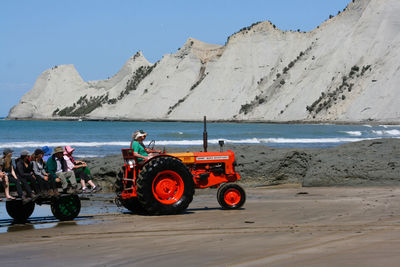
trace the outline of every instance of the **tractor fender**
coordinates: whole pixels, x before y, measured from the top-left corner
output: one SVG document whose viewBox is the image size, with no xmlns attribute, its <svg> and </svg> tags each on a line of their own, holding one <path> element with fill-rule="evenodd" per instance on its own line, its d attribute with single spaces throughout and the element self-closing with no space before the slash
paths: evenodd
<svg viewBox="0 0 400 267">
<path fill-rule="evenodd" d="M 182 162 L 182 160 L 177 157 L 171 155 L 165 154 L 158 154 L 160 155 L 155 155 L 157 156 L 152 157 L 148 160 L 143 163 L 141 167 L 141 169 L 150 162 L 155 159 L 161 157 L 168 157 L 177 159 Z"/>
</svg>

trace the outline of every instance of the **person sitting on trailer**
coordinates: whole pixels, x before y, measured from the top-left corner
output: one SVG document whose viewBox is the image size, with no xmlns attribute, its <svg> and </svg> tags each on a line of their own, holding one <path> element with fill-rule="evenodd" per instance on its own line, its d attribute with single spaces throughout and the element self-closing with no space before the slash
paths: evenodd
<svg viewBox="0 0 400 267">
<path fill-rule="evenodd" d="M 70 146 L 66 146 L 64 149 L 64 159 L 67 163 L 68 171 L 72 171 L 74 172 L 76 177 L 80 178 L 81 185 L 82 187 L 82 191 L 85 193 L 92 192 L 94 193 L 102 190 L 101 186 L 96 186 L 92 180 L 92 176 L 91 175 L 90 170 L 86 162 L 82 161 L 75 160 L 73 156 L 72 155 L 75 150 L 75 149 Z M 86 183 L 90 184 L 91 189 L 90 189 L 86 187 Z"/>
<path fill-rule="evenodd" d="M 46 169 L 50 179 L 56 180 L 58 178 L 60 179 L 62 187 L 64 193 L 80 193 L 77 183 L 75 175 L 73 171 L 68 171 L 68 168 L 66 162 L 63 157 L 64 151 L 63 147 L 56 147 L 53 151 L 53 155 L 48 159 L 46 165 Z M 71 182 L 71 186 L 69 189 L 67 178 Z"/>
<path fill-rule="evenodd" d="M 28 200 L 24 198 L 23 197 L 23 191 L 16 174 L 14 168 L 12 161 L 12 155 L 13 151 L 9 148 L 5 148 L 3 151 L 3 156 L 0 161 L 0 168 L 3 173 L 5 173 L 5 177 L 7 177 L 9 183 L 14 183 L 15 185 L 16 191 L 17 189 L 18 199 Z"/>
<path fill-rule="evenodd" d="M 132 141 L 130 146 L 134 151 L 137 158 L 138 162 L 143 162 L 141 161 L 146 160 L 154 156 L 155 153 L 161 153 L 161 150 L 146 148 L 143 142 L 148 134 L 143 131 L 144 130 L 136 130 L 138 131 L 134 132 Z"/>
<path fill-rule="evenodd" d="M 40 149 L 36 149 L 34 153 L 31 157 L 31 161 L 33 172 L 34 175 L 39 185 L 41 193 L 45 196 L 54 196 L 54 189 L 56 189 L 55 183 L 53 182 L 51 186 L 52 190 L 50 190 L 50 183 L 48 183 L 54 180 L 49 179 L 47 172 L 45 170 L 45 161 L 44 163 L 43 158 L 44 152 Z"/>
<path fill-rule="evenodd" d="M 35 193 L 38 194 L 40 193 L 40 189 L 33 174 L 32 166 L 30 163 L 30 155 L 29 151 L 25 150 L 22 150 L 20 156 L 21 157 L 16 160 L 16 173 L 19 180 L 23 186 L 25 190 L 27 197 L 30 198 L 32 197 L 35 198 Z M 34 192 L 32 192 L 31 186 L 28 184 L 30 183 L 34 189 Z"/>
</svg>

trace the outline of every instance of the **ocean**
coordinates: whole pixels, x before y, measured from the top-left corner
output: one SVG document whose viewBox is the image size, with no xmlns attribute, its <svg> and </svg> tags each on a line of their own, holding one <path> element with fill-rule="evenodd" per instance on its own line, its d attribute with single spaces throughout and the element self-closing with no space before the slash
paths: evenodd
<svg viewBox="0 0 400 267">
<path fill-rule="evenodd" d="M 99 121 L 18 121 L 0 120 L 0 151 L 8 147 L 15 151 L 14 156 L 18 156 L 21 150 L 26 150 L 33 152 L 36 148 L 46 146 L 52 147 L 69 145 L 76 148 L 75 157 L 97 157 L 115 154 L 119 154 L 121 148 L 127 148 L 130 144 L 132 133 L 139 128 L 149 133 L 145 143 L 155 139 L 156 147 L 171 146 L 202 146 L 203 123 L 181 122 L 121 122 Z M 207 125 L 209 145 L 218 144 L 218 140 L 224 140 L 227 148 L 231 144 L 267 145 L 273 147 L 330 147 L 349 142 L 380 138 L 400 138 L 400 125 L 343 125 L 321 124 L 278 124 L 256 123 L 209 123 Z"/>
</svg>

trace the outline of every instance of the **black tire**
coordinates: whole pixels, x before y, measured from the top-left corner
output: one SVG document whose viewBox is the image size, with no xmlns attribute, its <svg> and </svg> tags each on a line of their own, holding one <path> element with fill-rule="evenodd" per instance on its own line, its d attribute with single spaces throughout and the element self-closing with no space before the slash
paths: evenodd
<svg viewBox="0 0 400 267">
<path fill-rule="evenodd" d="M 237 209 L 241 208 L 244 204 L 246 200 L 246 196 L 245 192 L 243 188 L 237 184 L 229 183 L 225 183 L 227 184 L 224 184 L 220 187 L 219 188 L 217 192 L 217 199 L 219 203 L 223 209 Z"/>
<path fill-rule="evenodd" d="M 221 189 L 222 189 L 224 184 L 223 184 L 219 186 L 217 192 L 217 201 L 220 197 L 220 195 Z"/>
<path fill-rule="evenodd" d="M 124 166 L 123 166 L 117 175 L 116 180 L 114 184 L 114 189 L 118 199 L 119 203 L 124 207 L 130 211 L 136 214 L 144 214 L 147 212 L 146 211 L 140 203 L 136 196 L 128 199 L 122 199 L 120 195 L 122 192 L 124 187 L 123 183 L 124 175 Z"/>
<path fill-rule="evenodd" d="M 133 198 L 125 199 L 121 200 L 121 204 L 127 209 L 136 214 L 145 214 L 147 213 L 145 209 L 144 209 L 142 205 L 136 197 L 131 197 Z"/>
<path fill-rule="evenodd" d="M 183 212 L 189 205 L 193 199 L 194 191 L 194 183 L 192 175 L 186 166 L 177 158 L 165 156 L 162 156 L 151 159 L 150 162 L 146 163 L 136 180 L 138 199 L 146 211 L 151 215 L 160 215 L 175 214 Z M 161 194 L 165 191 L 165 195 Z"/>
<path fill-rule="evenodd" d="M 13 218 L 16 222 L 26 222 L 28 218 L 32 215 L 33 212 L 35 207 L 35 203 L 32 201 L 29 202 L 24 204 L 21 200 L 14 200 L 12 201 L 7 201 L 6 204 L 6 209 L 9 216 Z"/>
<path fill-rule="evenodd" d="M 121 193 L 123 190 L 123 185 L 124 171 L 124 167 L 122 167 L 118 173 L 115 181 L 113 187 L 114 190 L 117 195 Z"/>
<path fill-rule="evenodd" d="M 51 210 L 54 216 L 61 221 L 63 221 L 72 220 L 78 216 L 81 208 L 81 202 L 78 196 L 76 195 L 69 195 L 65 196 L 62 196 L 54 200 L 51 204 Z"/>
</svg>

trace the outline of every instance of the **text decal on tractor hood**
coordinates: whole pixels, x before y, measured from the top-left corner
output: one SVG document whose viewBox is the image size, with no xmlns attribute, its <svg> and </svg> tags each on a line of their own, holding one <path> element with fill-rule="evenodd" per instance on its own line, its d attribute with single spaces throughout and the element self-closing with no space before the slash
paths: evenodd
<svg viewBox="0 0 400 267">
<path fill-rule="evenodd" d="M 229 159 L 229 156 L 211 156 L 207 157 L 199 157 L 195 158 L 199 161 L 204 160 L 224 160 Z"/>
</svg>

